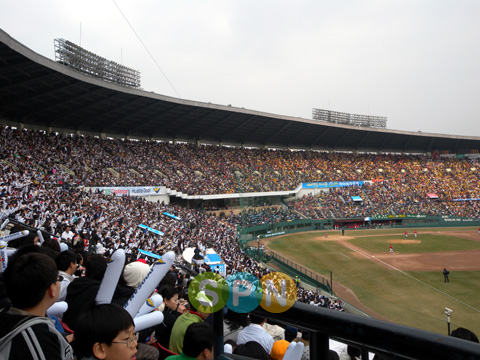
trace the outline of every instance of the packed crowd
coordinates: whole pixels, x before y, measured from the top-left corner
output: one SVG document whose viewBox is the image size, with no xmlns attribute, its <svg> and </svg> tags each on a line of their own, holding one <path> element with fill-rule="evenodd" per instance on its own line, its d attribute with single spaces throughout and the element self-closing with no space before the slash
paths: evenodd
<svg viewBox="0 0 480 360">
<path fill-rule="evenodd" d="M 114 298 L 116 303 L 123 305 L 148 273 L 148 265 L 138 260 L 139 249 L 152 251 L 161 255 L 172 249 L 179 256 L 186 247 L 213 248 L 225 262 L 227 275 L 246 271 L 259 279 L 269 271 L 244 253 L 237 243 L 236 227 L 243 215 L 222 219 L 194 210 L 167 204 L 150 202 L 134 197 L 118 197 L 61 185 L 70 184 L 89 186 L 161 185 L 190 194 L 202 194 L 261 191 L 292 190 L 301 182 L 340 180 L 358 180 L 380 178 L 379 167 L 384 181 L 361 187 L 335 189 L 315 197 L 308 196 L 292 204 L 286 209 L 275 208 L 243 214 L 250 225 L 258 225 L 299 219 L 301 213 L 312 218 L 335 216 L 349 217 L 374 212 L 395 212 L 402 211 L 431 214 L 464 214 L 479 213 L 475 203 L 449 203 L 453 197 L 477 197 L 479 186 L 477 171 L 470 171 L 478 163 L 464 160 L 434 161 L 423 157 L 355 155 L 226 148 L 211 146 L 113 140 L 59 135 L 0 127 L 0 218 L 7 217 L 58 236 L 61 240 L 46 240 L 37 252 L 56 258 L 55 270 L 60 270 L 57 282 L 66 283 L 66 290 L 47 292 L 40 308 L 63 297 L 70 306 L 64 317 L 64 326 L 59 329 L 79 331 L 78 354 L 92 358 L 95 354 L 83 353 L 81 348 L 82 334 L 88 337 L 93 331 L 81 327 L 86 320 L 79 315 L 85 311 L 100 311 L 91 319 L 99 318 L 102 311 L 124 315 L 129 340 L 122 341 L 136 354 L 138 342 L 130 333 L 131 319 L 117 309 L 88 309 L 86 304 L 92 303 L 107 265 L 107 259 L 117 248 L 125 249 L 128 262 Z M 164 296 L 164 317 L 169 319 L 169 330 L 161 339 L 174 339 L 162 345 L 177 353 L 181 353 L 186 325 L 180 338 L 174 327 L 179 317 L 188 322 L 208 319 L 194 308 L 189 312 L 178 299 L 184 297 L 190 276 L 173 268 L 156 290 Z M 299 287 L 297 291 L 298 301 L 342 311 L 341 303 Z M 8 244 L 19 248 L 39 241 L 36 233 Z M 157 358 L 159 353 L 138 345 L 138 358 Z M 11 270 L 6 272 L 7 293 L 15 290 L 9 281 L 15 277 Z M 241 326 L 247 330 L 252 325 L 268 327 L 261 318 L 259 323 L 246 322 Z M 142 345 L 151 341 L 152 331 L 140 335 Z M 44 259 L 19 252 L 18 257 L 30 257 L 48 267 Z M 425 192 L 435 192 L 440 200 L 425 200 Z M 141 228 L 140 223 L 161 231 L 163 236 Z M 351 196 L 360 196 L 363 200 L 361 205 L 352 202 Z M 272 354 L 273 341 L 268 337 L 268 354 Z M 72 259 L 62 262 L 61 257 L 70 252 Z M 209 271 L 207 267 L 196 267 L 196 272 Z M 250 342 L 238 337 L 236 345 Z M 49 272 L 35 271 L 38 276 L 47 276 Z M 67 351 L 69 345 L 61 341 L 63 351 Z M 13 297 L 14 308 L 22 302 Z M 159 334 L 166 330 L 158 327 L 154 332 Z"/>
<path fill-rule="evenodd" d="M 395 196 L 402 196 L 412 201 L 422 199 L 429 193 L 436 193 L 440 201 L 449 201 L 459 198 L 477 198 L 480 190 L 478 160 L 458 159 L 440 159 L 436 157 L 401 155 L 336 153 L 240 148 L 147 141 L 135 141 L 93 138 L 76 135 L 47 134 L 43 132 L 0 127 L 1 145 L 0 158 L 22 172 L 34 167 L 47 173 L 45 181 L 79 184 L 86 186 L 164 186 L 190 195 L 280 191 L 293 190 L 301 183 L 319 181 L 389 180 Z"/>
<path fill-rule="evenodd" d="M 365 217 L 377 215 L 402 214 L 418 214 L 435 216 L 440 215 L 446 215 L 479 218 L 480 214 L 480 204 L 479 200 L 465 201 L 453 201 L 447 198 L 438 196 L 441 191 L 430 190 L 421 182 L 407 184 L 404 180 L 398 181 L 385 181 L 359 186 L 335 188 L 320 193 L 316 195 L 307 195 L 300 199 L 289 203 L 290 206 L 311 219 Z M 431 191 L 439 198 L 430 198 L 426 195 Z M 478 198 L 478 194 L 468 193 L 474 198 Z M 351 197 L 359 197 L 361 201 L 355 201 Z"/>
<path fill-rule="evenodd" d="M 341 300 L 335 299 L 333 300 L 324 295 L 321 295 L 313 291 L 309 290 L 299 287 L 297 290 L 297 301 L 304 303 L 310 304 L 311 305 L 318 306 L 330 309 L 340 311 L 345 311 Z"/>
<path fill-rule="evenodd" d="M 227 220 L 236 224 L 241 224 L 247 227 L 251 227 L 269 224 L 273 224 L 283 222 L 287 222 L 302 219 L 302 216 L 291 208 L 279 206 L 270 207 L 258 209 L 249 209 L 248 211 L 242 210 L 242 212 L 236 216 L 232 215 Z"/>
<path fill-rule="evenodd" d="M 41 144 L 33 142 L 28 156 L 21 142 L 16 142 L 13 157 L 3 157 L 0 167 L 0 216 L 10 218 L 48 233 L 56 234 L 60 241 L 46 238 L 41 249 L 57 260 L 58 270 L 61 265 L 58 259 L 65 254 L 64 245 L 78 254 L 67 267 L 60 270 L 59 282 L 69 284 L 57 299 L 66 300 L 69 307 L 62 320 L 68 330 L 82 329 L 78 315 L 87 309 L 86 304 L 91 303 L 106 268 L 107 260 L 114 250 L 121 248 L 125 249 L 128 264 L 125 269 L 119 291 L 113 299 L 119 303 L 124 302 L 140 283 L 138 270 L 126 269 L 131 264 L 135 264 L 139 249 L 153 251 L 161 255 L 172 249 L 179 255 L 187 247 L 196 247 L 200 249 L 214 248 L 226 264 L 227 275 L 239 272 L 248 272 L 260 279 L 268 271 L 246 255 L 237 244 L 236 229 L 231 223 L 197 211 L 164 204 L 150 202 L 134 197 L 118 197 L 92 191 L 83 191 L 77 187 L 57 186 L 71 181 L 60 164 L 53 164 L 51 173 L 44 174 L 45 164 L 52 160 L 48 155 L 33 159 L 34 155 L 41 153 L 32 149 Z M 189 276 L 175 271 L 165 279 L 174 279 L 169 285 L 174 286 L 177 296 L 183 293 Z M 33 231 L 29 236 L 12 241 L 8 244 L 19 248 L 40 242 L 38 237 Z M 279 209 L 272 208 L 266 213 L 276 221 L 289 220 L 288 216 Z M 72 154 L 72 148 L 60 146 L 52 142 L 53 147 L 66 156 Z M 138 228 L 139 223 L 164 232 L 163 236 Z M 140 358 L 149 358 L 149 349 L 143 350 Z M 251 216 L 257 221 L 266 221 L 253 212 Z M 75 264 L 75 272 L 70 273 L 71 264 Z M 165 211 L 177 218 L 164 215 Z M 8 147 L 6 142 L 2 152 Z M 33 133 L 19 132 L 24 135 Z M 14 226 L 11 231 L 19 230 Z M 131 289 L 125 292 L 125 286 Z M 86 265 L 82 271 L 81 264 Z M 159 355 L 154 353 L 153 358 Z"/>
</svg>

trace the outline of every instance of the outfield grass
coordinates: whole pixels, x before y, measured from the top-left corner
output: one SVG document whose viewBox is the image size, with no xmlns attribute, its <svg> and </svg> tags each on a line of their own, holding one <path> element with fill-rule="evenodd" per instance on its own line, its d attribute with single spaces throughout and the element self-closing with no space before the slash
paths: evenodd
<svg viewBox="0 0 480 360">
<path fill-rule="evenodd" d="M 380 253 L 389 251 L 389 244 L 393 241 L 409 240 L 414 242 L 402 243 L 392 243 L 395 252 L 408 254 L 409 253 L 419 253 L 443 251 L 450 251 L 467 250 L 480 249 L 480 242 L 473 241 L 456 237 L 453 238 L 447 234 L 443 235 L 437 234 L 423 234 L 416 239 L 412 237 L 405 239 L 403 235 L 400 237 L 392 235 L 380 236 L 362 236 L 350 241 L 351 243 L 362 248 L 371 253 Z"/>
<path fill-rule="evenodd" d="M 451 283 L 444 284 L 441 272 L 405 272 L 389 269 L 365 258 L 354 255 L 351 250 L 334 241 L 325 241 L 313 240 L 323 235 L 319 233 L 302 233 L 271 240 L 268 246 L 276 251 L 296 260 L 302 265 L 327 277 L 333 272 L 333 288 L 335 292 L 335 283 L 341 283 L 352 290 L 363 304 L 382 316 L 393 322 L 445 334 L 447 328 L 445 316 L 442 314 L 445 307 L 453 309 L 451 321 L 452 330 L 462 325 L 480 335 L 480 312 L 475 309 L 480 309 L 480 271 L 452 272 L 450 277 Z M 448 235 L 448 229 L 435 229 L 443 233 L 431 237 L 426 234 L 420 235 L 423 246 L 413 247 L 408 243 L 406 248 L 394 243 L 395 251 L 409 253 L 419 252 L 465 250 L 480 248 L 480 243 Z M 348 236 L 361 236 L 350 241 L 354 244 L 370 252 L 388 252 L 386 240 L 394 238 L 403 239 L 403 233 L 399 235 L 399 230 L 377 230 L 373 232 L 359 231 L 349 231 Z"/>
</svg>

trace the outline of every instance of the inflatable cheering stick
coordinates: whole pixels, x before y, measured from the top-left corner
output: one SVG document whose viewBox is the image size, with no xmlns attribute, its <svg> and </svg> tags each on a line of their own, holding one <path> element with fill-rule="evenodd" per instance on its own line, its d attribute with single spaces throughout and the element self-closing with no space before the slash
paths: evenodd
<svg viewBox="0 0 480 360">
<path fill-rule="evenodd" d="M 47 309 L 47 315 L 52 315 L 61 318 L 63 317 L 63 313 L 68 309 L 68 304 L 64 301 L 60 301 L 55 303 Z"/>
<path fill-rule="evenodd" d="M 135 332 L 140 331 L 145 329 L 159 324 L 163 322 L 164 317 L 162 312 L 158 311 L 156 311 L 143 315 L 135 317 L 134 320 Z"/>
<path fill-rule="evenodd" d="M 173 251 L 168 252 L 155 262 L 151 270 L 140 285 L 127 302 L 124 307 L 134 319 L 144 302 L 148 299 L 155 289 L 155 288 L 167 273 L 173 264 L 175 259 L 175 255 Z"/>
<path fill-rule="evenodd" d="M 4 236 L 5 237 L 0 237 L 0 241 L 2 241 L 9 242 L 9 241 L 24 237 L 29 235 L 29 231 L 28 230 L 24 230 L 19 232 L 18 232 Z"/>
<path fill-rule="evenodd" d="M 8 224 L 10 220 L 7 218 L 2 224 L 0 227 L 0 231 L 4 229 Z"/>
<path fill-rule="evenodd" d="M 123 268 L 125 263 L 125 253 L 123 249 L 117 249 L 108 260 L 107 268 L 102 280 L 98 291 L 96 297 L 96 304 L 107 304 L 111 303 L 112 298 L 114 294 L 117 284 L 122 273 Z"/>
<path fill-rule="evenodd" d="M 137 317 L 144 315 L 151 312 L 157 308 L 162 304 L 163 300 L 162 296 L 159 294 L 155 294 L 148 298 L 144 304 L 140 309 L 137 315 Z"/>
<path fill-rule="evenodd" d="M 40 245 L 43 244 L 44 240 L 42 232 L 39 230 L 37 230 L 37 235 L 39 238 L 39 243 Z"/>
<path fill-rule="evenodd" d="M 0 272 L 4 272 L 7 266 L 8 262 L 7 247 L 7 243 L 4 241 L 0 241 Z"/>
</svg>

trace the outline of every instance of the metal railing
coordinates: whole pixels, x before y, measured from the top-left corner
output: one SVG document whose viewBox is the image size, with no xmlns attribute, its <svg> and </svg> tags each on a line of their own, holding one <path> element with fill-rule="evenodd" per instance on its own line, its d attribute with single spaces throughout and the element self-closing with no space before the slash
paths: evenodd
<svg viewBox="0 0 480 360">
<path fill-rule="evenodd" d="M 333 339 L 362 349 L 362 359 L 368 359 L 368 352 L 385 356 L 396 359 L 420 359 L 431 360 L 448 359 L 465 360 L 480 359 L 480 344 L 448 336 L 388 322 L 330 310 L 301 303 L 295 303 L 291 308 L 282 313 L 270 313 L 259 307 L 253 312 L 279 324 L 293 326 L 310 332 L 310 359 L 329 359 L 329 339 Z M 224 358 L 223 351 L 223 313 L 219 311 L 214 314 L 214 333 L 216 338 L 215 359 Z"/>
<path fill-rule="evenodd" d="M 332 288 L 330 282 L 324 277 L 297 263 L 292 261 L 273 251 L 269 249 L 268 253 L 272 258 L 281 263 L 285 266 L 291 269 L 294 275 L 298 275 L 307 277 L 311 281 L 306 281 L 313 284 L 314 286 L 319 287 L 326 291 L 330 293 L 332 292 Z"/>
</svg>

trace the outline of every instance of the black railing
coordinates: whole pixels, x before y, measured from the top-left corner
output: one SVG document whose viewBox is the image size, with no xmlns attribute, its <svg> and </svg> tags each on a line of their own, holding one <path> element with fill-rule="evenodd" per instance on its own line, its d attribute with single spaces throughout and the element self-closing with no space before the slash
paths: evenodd
<svg viewBox="0 0 480 360">
<path fill-rule="evenodd" d="M 270 313 L 259 307 L 253 312 L 279 324 L 293 326 L 310 332 L 310 359 L 328 359 L 329 343 L 330 338 L 362 349 L 362 359 L 368 359 L 368 352 L 382 355 L 397 359 L 416 359 L 435 360 L 444 359 L 467 360 L 480 359 L 480 344 L 444 335 L 421 330 L 380 320 L 372 319 L 300 303 L 295 303 L 290 309 L 283 313 Z M 222 324 L 223 315 L 220 310 L 214 314 L 215 335 L 222 336 L 221 340 L 217 338 L 215 358 L 219 360 L 223 355 L 223 346 L 221 346 L 223 339 L 223 329 L 218 329 Z"/>
<path fill-rule="evenodd" d="M 332 293 L 332 287 L 330 283 L 326 278 L 295 262 L 294 262 L 271 250 L 269 250 L 268 253 L 272 258 L 279 262 L 284 266 L 294 273 L 292 277 L 296 275 L 307 277 L 311 281 L 305 281 L 315 286 L 320 288 L 328 293 Z"/>
<path fill-rule="evenodd" d="M 11 216 L 9 216 L 4 218 L 0 221 L 0 226 L 3 221 L 4 221 L 8 219 L 10 224 L 11 223 L 17 225 L 19 225 L 22 229 L 23 230 L 27 230 L 31 232 L 36 234 L 38 230 L 42 231 L 42 235 L 46 240 L 48 237 L 53 238 L 57 236 L 44 230 L 42 230 L 17 220 Z"/>
</svg>

